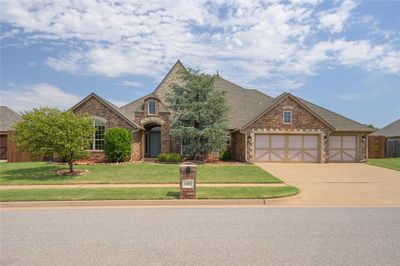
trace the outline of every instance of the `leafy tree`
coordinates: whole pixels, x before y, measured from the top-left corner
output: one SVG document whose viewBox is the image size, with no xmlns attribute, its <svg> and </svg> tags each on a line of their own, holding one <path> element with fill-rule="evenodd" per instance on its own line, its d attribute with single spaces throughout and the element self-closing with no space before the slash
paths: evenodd
<svg viewBox="0 0 400 266">
<path fill-rule="evenodd" d="M 46 107 L 33 110 L 22 115 L 22 121 L 16 125 L 15 139 L 19 148 L 30 152 L 35 155 L 42 155 L 57 156 L 68 163 L 70 171 L 73 172 L 73 161 L 84 158 L 88 155 L 84 147 L 88 147 L 93 138 L 94 130 L 91 118 L 87 116 L 67 111 L 61 111 L 56 108 L 48 108 Z"/>
<path fill-rule="evenodd" d="M 213 152 L 217 152 L 225 147 L 229 136 L 227 129 L 227 109 L 223 93 L 214 88 L 215 75 L 210 75 L 189 69 L 180 73 L 182 80 L 182 84 L 172 84 L 172 91 L 167 97 L 167 101 L 168 105 L 171 110 L 172 119 L 170 132 L 173 137 L 181 139 L 183 146 L 183 155 L 190 155 L 194 159 L 207 155 Z"/>
<path fill-rule="evenodd" d="M 132 141 L 132 136 L 127 129 L 114 127 L 107 129 L 104 135 L 105 149 L 105 153 L 108 159 L 115 162 L 119 162 L 128 161 L 131 157 L 131 153 L 132 149 L 131 145 Z"/>
</svg>

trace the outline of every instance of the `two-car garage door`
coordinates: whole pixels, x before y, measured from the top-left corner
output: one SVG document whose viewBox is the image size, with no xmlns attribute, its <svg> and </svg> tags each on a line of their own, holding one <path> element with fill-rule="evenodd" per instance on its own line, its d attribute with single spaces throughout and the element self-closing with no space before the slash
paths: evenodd
<svg viewBox="0 0 400 266">
<path fill-rule="evenodd" d="M 258 162 L 319 162 L 319 135 L 277 135 L 269 134 L 267 135 L 255 135 L 255 160 Z"/>
</svg>

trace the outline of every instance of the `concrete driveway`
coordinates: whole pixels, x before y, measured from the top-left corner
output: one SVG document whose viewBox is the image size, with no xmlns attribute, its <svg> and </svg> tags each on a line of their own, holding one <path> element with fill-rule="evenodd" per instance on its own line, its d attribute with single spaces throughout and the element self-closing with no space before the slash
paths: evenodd
<svg viewBox="0 0 400 266">
<path fill-rule="evenodd" d="M 291 198 L 271 200 L 269 204 L 284 205 L 297 205 L 338 206 L 343 205 L 366 206 L 370 205 L 375 206 L 400 206 L 400 172 L 393 170 L 383 168 L 360 163 L 310 164 L 263 163 L 256 164 L 285 182 L 286 183 L 300 188 L 300 194 Z"/>
</svg>

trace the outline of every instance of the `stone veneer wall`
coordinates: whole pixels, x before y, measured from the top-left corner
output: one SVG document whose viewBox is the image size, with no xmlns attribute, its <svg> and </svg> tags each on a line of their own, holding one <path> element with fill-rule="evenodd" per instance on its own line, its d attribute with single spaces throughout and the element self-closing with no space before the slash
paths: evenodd
<svg viewBox="0 0 400 266">
<path fill-rule="evenodd" d="M 130 131 L 135 131 L 136 129 L 107 106 L 98 100 L 96 98 L 92 97 L 85 102 L 79 106 L 73 111 L 76 113 L 84 113 L 93 116 L 97 116 L 106 119 L 106 128 L 115 127 L 119 127 L 128 129 Z M 133 137 L 132 144 L 132 152 L 131 161 L 137 161 L 142 160 L 143 149 L 142 140 L 142 132 L 133 132 L 132 137 Z M 94 151 L 91 159 L 98 159 L 105 155 L 100 151 Z"/>
<path fill-rule="evenodd" d="M 248 126 L 245 130 L 248 136 L 247 143 L 247 160 L 254 163 L 254 146 L 255 134 L 259 133 L 260 134 L 285 134 L 289 133 L 296 134 L 316 134 L 320 135 L 321 143 L 321 147 L 320 154 L 322 162 L 326 162 L 328 154 L 328 148 L 326 135 L 327 136 L 333 131 L 326 125 L 306 109 L 300 105 L 290 97 L 289 97 L 280 103 L 267 113 L 262 116 Z M 292 124 L 283 124 L 283 110 L 292 111 Z"/>
</svg>

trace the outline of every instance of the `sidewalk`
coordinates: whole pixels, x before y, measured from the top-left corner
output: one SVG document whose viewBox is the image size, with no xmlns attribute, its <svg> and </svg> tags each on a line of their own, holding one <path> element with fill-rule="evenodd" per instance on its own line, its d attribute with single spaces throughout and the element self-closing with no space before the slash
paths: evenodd
<svg viewBox="0 0 400 266">
<path fill-rule="evenodd" d="M 161 184 L 75 184 L 53 185 L 1 185 L 0 190 L 9 189 L 60 189 L 83 188 L 150 188 L 173 187 L 179 187 L 179 183 L 165 183 Z M 199 183 L 195 185 L 198 187 L 277 187 L 288 186 L 284 183 Z"/>
</svg>

